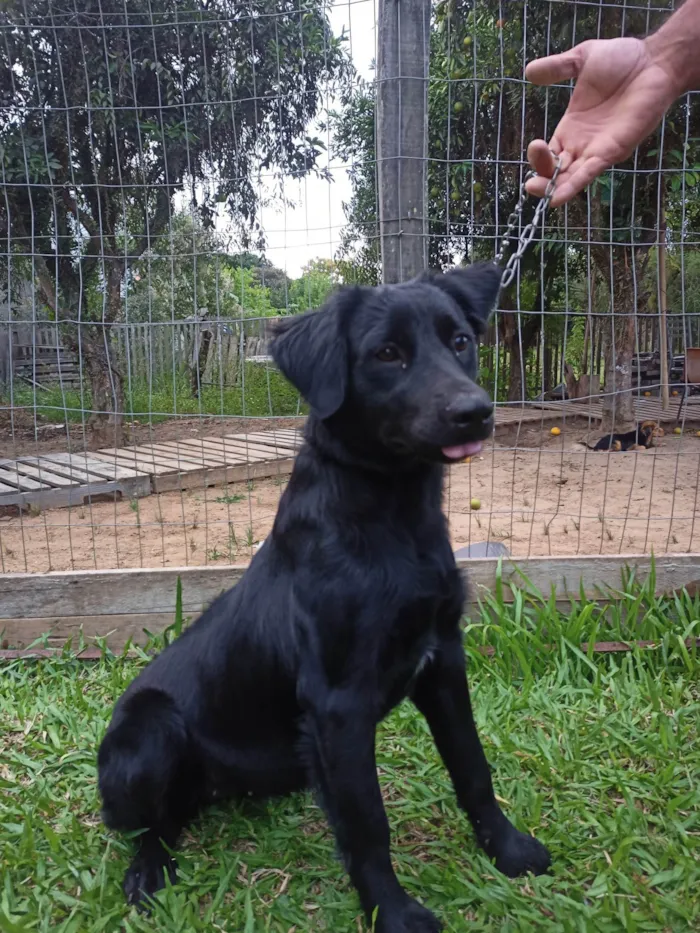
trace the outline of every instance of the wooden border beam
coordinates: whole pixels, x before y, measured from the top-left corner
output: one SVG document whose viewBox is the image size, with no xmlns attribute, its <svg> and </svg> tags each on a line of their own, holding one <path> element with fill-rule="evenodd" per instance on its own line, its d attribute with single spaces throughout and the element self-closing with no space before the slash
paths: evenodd
<svg viewBox="0 0 700 933">
<path fill-rule="evenodd" d="M 174 621 L 177 581 L 181 579 L 183 614 L 193 619 L 217 596 L 240 580 L 246 566 L 227 566 L 64 572 L 41 574 L 0 574 L 0 649 L 24 648 L 46 634 L 48 647 L 58 647 L 71 638 L 75 645 L 81 635 L 88 643 L 101 636 L 116 651 L 130 638 L 143 643 L 145 630 L 157 634 Z M 624 572 L 633 572 L 638 579 L 646 579 L 652 570 L 652 558 L 647 555 L 534 558 L 503 560 L 501 570 L 505 602 L 514 599 L 511 586 L 528 590 L 528 585 L 548 597 L 553 591 L 558 602 L 585 597 L 598 600 L 612 600 L 620 590 Z M 683 588 L 700 593 L 700 555 L 663 555 L 654 559 L 657 594 L 670 594 Z M 499 569 L 498 559 L 468 559 L 457 562 L 468 580 L 470 600 L 474 601 L 496 589 Z"/>
</svg>

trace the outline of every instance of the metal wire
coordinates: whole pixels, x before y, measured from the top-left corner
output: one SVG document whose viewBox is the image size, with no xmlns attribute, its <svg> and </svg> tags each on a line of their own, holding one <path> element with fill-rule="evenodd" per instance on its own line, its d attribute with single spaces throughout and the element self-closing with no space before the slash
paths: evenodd
<svg viewBox="0 0 700 933">
<path fill-rule="evenodd" d="M 0 572 L 215 564 L 246 561 L 270 529 L 292 458 L 271 433 L 303 426 L 303 407 L 264 355 L 271 319 L 319 306 L 330 288 L 342 282 L 372 283 L 381 239 L 375 129 L 371 114 L 378 87 L 373 69 L 377 14 L 375 0 L 185 4 L 120 4 L 9 0 L 0 19 L 0 60 L 6 65 L 0 109 L 0 150 L 12 143 L 23 170 L 0 158 L 0 384 L 0 551 Z M 450 469 L 445 501 L 455 547 L 498 542 L 516 556 L 698 550 L 699 396 L 690 394 L 673 435 L 679 395 L 664 409 L 657 350 L 664 316 L 674 363 L 669 390 L 684 391 L 680 360 L 700 339 L 700 223 L 693 196 L 700 183 L 696 94 L 690 94 L 650 144 L 565 209 L 547 211 L 560 166 L 539 204 L 525 197 L 527 143 L 534 137 L 550 138 L 571 91 L 571 82 L 535 93 L 523 76 L 527 61 L 588 39 L 649 31 L 668 15 L 670 3 L 546 0 L 451 0 L 440 32 L 440 3 L 432 10 L 426 167 L 429 178 L 425 225 L 431 266 L 494 258 L 505 266 L 499 307 L 480 350 L 481 379 L 496 400 L 496 434 L 484 457 Z M 149 479 L 149 494 L 110 491 L 64 505 L 2 506 L 15 461 L 41 487 L 70 479 L 54 471 L 68 454 L 126 469 L 126 452 Z M 638 421 L 651 412 L 667 429 L 661 447 L 638 453 L 598 454 L 585 447 L 603 435 L 602 414 L 618 416 L 630 395 Z M 623 339 L 633 345 L 634 371 L 622 386 L 610 378 Z M 266 149 L 286 138 L 290 96 L 305 115 L 293 148 Z M 96 435 L 110 416 L 122 421 L 121 443 Z M 102 396 L 95 390 L 100 353 L 112 355 Z M 107 285 L 118 264 L 119 312 L 109 310 Z M 133 123 L 132 150 L 108 172 L 109 154 L 120 153 Z M 404 182 L 400 182 L 399 216 L 415 203 Z M 46 53 L 54 56 L 53 85 L 45 80 Z M 665 260 L 669 308 L 660 310 Z M 67 158 L 89 139 L 84 160 Z M 583 398 L 558 398 L 580 388 Z"/>
</svg>

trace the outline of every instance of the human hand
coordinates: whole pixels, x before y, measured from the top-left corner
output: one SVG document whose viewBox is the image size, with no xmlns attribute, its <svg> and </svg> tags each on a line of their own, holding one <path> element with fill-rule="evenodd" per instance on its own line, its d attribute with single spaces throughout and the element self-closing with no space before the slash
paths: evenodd
<svg viewBox="0 0 700 933">
<path fill-rule="evenodd" d="M 653 56 L 647 40 L 621 38 L 586 41 L 567 52 L 532 61 L 526 68 L 525 77 L 536 85 L 549 85 L 574 78 L 576 82 L 568 107 L 548 145 L 544 140 L 535 140 L 528 146 L 528 160 L 539 176 L 528 181 L 527 189 L 530 194 L 541 198 L 555 167 L 554 155 L 561 155 L 562 165 L 550 206 L 556 207 L 568 201 L 612 165 L 629 157 L 639 143 L 654 130 L 681 91 L 673 75 Z"/>
</svg>

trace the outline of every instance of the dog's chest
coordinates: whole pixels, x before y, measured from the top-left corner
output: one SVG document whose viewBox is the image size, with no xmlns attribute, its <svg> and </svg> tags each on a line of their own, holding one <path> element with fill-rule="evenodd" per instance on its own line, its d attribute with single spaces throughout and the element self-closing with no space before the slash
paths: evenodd
<svg viewBox="0 0 700 933">
<path fill-rule="evenodd" d="M 412 685 L 420 674 L 433 660 L 439 648 L 440 641 L 449 627 L 459 624 L 462 599 L 462 589 L 457 571 L 446 568 L 440 570 L 426 571 L 422 577 L 415 580 L 415 588 L 405 593 L 405 598 L 398 603 L 387 627 L 384 648 L 380 656 L 381 671 L 380 682 L 384 685 L 385 702 L 384 707 L 386 713 L 409 693 Z"/>
</svg>

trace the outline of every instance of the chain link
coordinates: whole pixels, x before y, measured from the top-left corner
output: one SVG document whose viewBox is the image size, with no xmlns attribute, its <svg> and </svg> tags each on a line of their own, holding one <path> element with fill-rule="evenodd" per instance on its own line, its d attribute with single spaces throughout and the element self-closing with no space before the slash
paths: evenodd
<svg viewBox="0 0 700 933">
<path fill-rule="evenodd" d="M 552 177 L 548 181 L 543 198 L 538 203 L 531 221 L 523 229 L 518 238 L 517 245 L 505 264 L 501 281 L 501 289 L 511 284 L 516 274 L 520 260 L 535 236 L 555 191 L 556 182 L 561 169 L 561 156 L 555 156 L 556 163 Z M 508 218 L 506 232 L 502 238 L 500 247 L 495 260 L 496 264 L 502 265 L 507 248 L 515 230 L 519 225 L 522 213 L 527 197 L 526 184 L 531 178 L 536 177 L 537 173 L 529 170 L 521 187 L 518 203 Z"/>
</svg>

